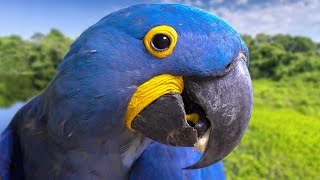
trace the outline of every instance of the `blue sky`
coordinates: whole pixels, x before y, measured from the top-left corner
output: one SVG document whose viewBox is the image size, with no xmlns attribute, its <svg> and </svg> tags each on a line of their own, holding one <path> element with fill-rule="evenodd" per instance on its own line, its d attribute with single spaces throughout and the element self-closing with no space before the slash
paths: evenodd
<svg viewBox="0 0 320 180">
<path fill-rule="evenodd" d="M 204 9 L 220 17 L 228 22 L 239 31 L 244 34 L 254 35 L 258 33 L 276 34 L 278 33 L 307 36 L 320 43 L 320 0 L 271 0 L 267 1 L 261 0 L 215 0 L 211 1 L 203 0 L 146 0 L 142 2 L 152 2 L 181 3 L 196 6 Z M 0 0 L 0 36 L 7 36 L 12 34 L 16 34 L 26 38 L 30 37 L 35 32 L 47 33 L 52 28 L 56 28 L 62 31 L 66 35 L 70 37 L 75 38 L 81 34 L 85 29 L 96 22 L 109 13 L 119 9 L 143 1 L 135 0 L 86 0 L 88 1 L 80 0 Z"/>
</svg>

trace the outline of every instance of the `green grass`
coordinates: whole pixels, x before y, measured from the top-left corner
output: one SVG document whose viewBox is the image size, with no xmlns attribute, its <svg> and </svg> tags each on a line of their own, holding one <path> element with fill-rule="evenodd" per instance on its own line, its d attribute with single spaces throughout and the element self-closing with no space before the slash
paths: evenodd
<svg viewBox="0 0 320 180">
<path fill-rule="evenodd" d="M 314 82 L 305 82 L 300 79 L 290 78 L 277 82 L 266 80 L 257 80 L 253 81 L 254 93 L 254 108 L 267 108 L 276 110 L 284 108 L 287 109 L 292 109 L 296 111 L 306 115 L 320 118 L 320 80 L 318 83 Z M 320 79 L 320 75 L 318 78 Z"/>
<path fill-rule="evenodd" d="M 318 113 L 319 107 L 319 95 L 320 90 L 310 86 L 312 85 L 299 82 L 302 86 L 298 86 L 288 83 L 278 83 L 264 80 L 254 81 L 255 99 L 255 104 L 248 130 L 239 146 L 224 160 L 226 172 L 228 179 L 242 179 L 246 180 L 257 179 L 318 179 L 320 175 L 320 118 Z M 297 92 L 294 97 L 290 93 Z M 317 97 L 313 96 L 318 93 Z"/>
</svg>

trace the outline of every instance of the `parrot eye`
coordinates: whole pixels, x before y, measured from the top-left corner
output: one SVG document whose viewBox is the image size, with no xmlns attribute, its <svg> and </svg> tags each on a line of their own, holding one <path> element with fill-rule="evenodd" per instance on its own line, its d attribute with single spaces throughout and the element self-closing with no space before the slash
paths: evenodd
<svg viewBox="0 0 320 180">
<path fill-rule="evenodd" d="M 177 33 L 172 27 L 165 25 L 160 25 L 162 26 L 157 26 L 151 29 L 145 36 L 143 40 L 145 46 L 149 53 L 158 58 L 164 58 L 171 54 L 172 54 L 174 48 L 176 44 L 178 37 Z"/>
<path fill-rule="evenodd" d="M 154 35 L 151 41 L 151 44 L 154 49 L 158 51 L 163 51 L 167 50 L 170 46 L 171 45 L 171 41 L 170 37 L 166 36 L 168 35 L 162 34 L 157 34 L 155 35 Z"/>
</svg>

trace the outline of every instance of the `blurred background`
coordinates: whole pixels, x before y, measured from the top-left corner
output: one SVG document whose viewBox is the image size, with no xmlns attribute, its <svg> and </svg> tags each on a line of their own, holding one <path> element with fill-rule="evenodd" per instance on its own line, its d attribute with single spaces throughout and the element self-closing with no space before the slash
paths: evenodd
<svg viewBox="0 0 320 180">
<path fill-rule="evenodd" d="M 272 0 L 268 1 L 258 0 L 215 0 L 211 1 L 199 0 L 156 1 L 151 0 L 142 2 L 169 3 L 181 3 L 198 7 L 208 11 L 224 19 L 239 31 L 250 49 L 250 71 L 253 79 L 254 91 L 254 109 L 248 131 L 239 146 L 224 161 L 225 169 L 228 179 L 320 179 L 320 50 L 320 0 Z M 56 67 L 60 63 L 72 42 L 87 28 L 109 13 L 119 9 L 143 1 L 131 0 L 114 1 L 108 0 L 92 0 L 88 1 L 78 0 L 0 0 L 0 132 L 7 124 L 7 120 L 30 98 L 43 90 L 56 72 Z"/>
</svg>

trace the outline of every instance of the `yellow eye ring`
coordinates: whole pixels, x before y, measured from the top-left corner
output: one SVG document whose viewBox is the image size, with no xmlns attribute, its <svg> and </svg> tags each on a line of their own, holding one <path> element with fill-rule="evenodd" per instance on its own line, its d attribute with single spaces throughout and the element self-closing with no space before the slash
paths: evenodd
<svg viewBox="0 0 320 180">
<path fill-rule="evenodd" d="M 143 40 L 145 46 L 149 53 L 158 58 L 164 58 L 171 54 L 172 54 L 173 50 L 176 45 L 178 37 L 178 35 L 176 31 L 171 27 L 166 25 L 160 25 L 162 26 L 157 26 L 151 29 L 145 36 Z"/>
</svg>

